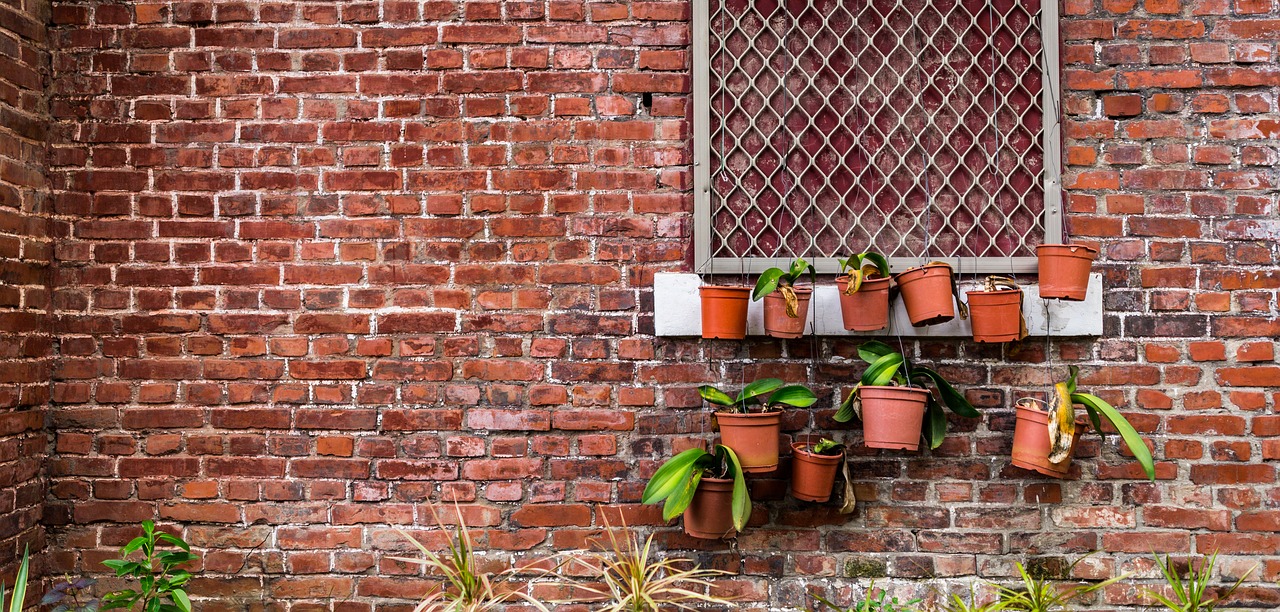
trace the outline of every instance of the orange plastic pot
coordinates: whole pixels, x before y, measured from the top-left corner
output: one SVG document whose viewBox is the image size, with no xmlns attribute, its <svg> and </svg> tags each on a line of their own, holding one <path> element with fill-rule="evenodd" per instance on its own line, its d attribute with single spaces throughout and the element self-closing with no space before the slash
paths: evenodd
<svg viewBox="0 0 1280 612">
<path fill-rule="evenodd" d="M 702 338 L 743 339 L 746 335 L 747 313 L 751 289 L 747 287 L 731 286 L 703 286 L 699 288 L 701 305 Z"/>
<path fill-rule="evenodd" d="M 1087 429 L 1088 423 L 1081 418 L 1076 421 L 1076 431 L 1071 444 L 1071 453 L 1063 461 L 1056 463 L 1049 462 L 1048 457 L 1051 448 L 1048 429 L 1048 413 L 1035 407 L 1019 403 L 1016 407 L 1016 419 L 1011 462 L 1014 466 L 1034 471 L 1041 474 L 1057 478 L 1066 478 L 1069 473 L 1073 454 L 1081 433 Z"/>
<path fill-rule="evenodd" d="M 895 277 L 898 285 L 910 320 L 913 326 L 919 327 L 946 322 L 954 318 L 953 284 L 951 267 L 943 263 L 933 263 L 904 271 Z"/>
<path fill-rule="evenodd" d="M 967 293 L 974 342 L 997 343 L 1014 341 L 1019 338 L 1022 324 L 1021 292 L 1017 290 L 1002 290 L 993 292 L 981 291 L 972 291 Z"/>
<path fill-rule="evenodd" d="M 846 330 L 861 331 L 872 331 L 887 328 L 889 313 L 889 296 L 890 278 L 867 279 L 863 281 L 858 291 L 850 295 L 845 293 L 849 280 L 849 276 L 841 276 L 836 279 L 839 296 L 843 325 Z"/>
<path fill-rule="evenodd" d="M 801 443 L 793 443 L 791 447 L 793 451 L 791 494 L 798 499 L 814 502 L 827 502 L 831 496 L 836 474 L 845 455 L 821 455 L 805 450 L 809 445 Z"/>
<path fill-rule="evenodd" d="M 887 449 L 918 450 L 929 391 L 924 389 L 892 386 L 862 386 L 859 391 L 860 395 L 864 437 L 864 445 L 869 448 Z"/>
<path fill-rule="evenodd" d="M 797 317 L 789 317 L 786 312 L 786 301 L 780 292 L 776 291 L 764 296 L 764 326 L 767 334 L 772 337 L 779 338 L 799 338 L 803 336 L 808 315 L 809 306 L 812 290 L 808 289 L 794 288 L 798 300 Z"/>
<path fill-rule="evenodd" d="M 1079 301 L 1085 300 L 1089 281 L 1089 274 L 1092 263 L 1097 257 L 1098 251 L 1091 247 L 1079 244 L 1043 244 L 1036 247 L 1038 262 L 1039 284 L 1040 298 Z"/>
<path fill-rule="evenodd" d="M 683 514 L 685 533 L 692 537 L 706 539 L 719 539 L 734 533 L 732 514 L 732 501 L 733 479 L 712 479 L 704 476 L 700 480 L 690 504 Z"/>
<path fill-rule="evenodd" d="M 779 439 L 781 432 L 781 411 L 759 413 L 733 413 L 719 412 L 715 413 L 723 444 L 733 450 L 737 456 L 744 472 L 752 473 L 773 471 L 777 468 L 779 453 Z"/>
</svg>

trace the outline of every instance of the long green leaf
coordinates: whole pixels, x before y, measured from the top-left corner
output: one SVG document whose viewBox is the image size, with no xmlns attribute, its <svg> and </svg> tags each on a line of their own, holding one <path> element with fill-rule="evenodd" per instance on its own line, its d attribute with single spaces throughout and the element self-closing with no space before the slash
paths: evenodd
<svg viewBox="0 0 1280 612">
<path fill-rule="evenodd" d="M 837 422 L 845 423 L 851 421 L 856 413 L 854 406 L 861 383 L 858 383 L 851 391 L 841 404 L 837 412 L 833 417 Z"/>
<path fill-rule="evenodd" d="M 703 448 L 692 448 L 678 454 L 667 461 L 657 470 L 647 485 L 642 495 L 642 503 L 647 504 L 655 503 L 666 498 L 679 488 L 680 484 L 688 478 L 695 462 L 707 454 Z"/>
<path fill-rule="evenodd" d="M 10 612 L 23 612 L 29 572 L 29 549 L 24 546 L 24 553 L 16 576 L 10 603 Z M 2 585 L 0 585 L 0 606 L 4 601 L 4 594 Z"/>
<path fill-rule="evenodd" d="M 733 475 L 734 482 L 732 492 L 732 512 L 733 524 L 738 531 L 743 530 L 750 516 L 751 510 L 751 503 L 745 481 L 745 477 L 736 453 L 730 447 L 718 445 L 717 452 L 724 451 L 725 461 Z"/>
<path fill-rule="evenodd" d="M 807 261 L 802 258 L 798 258 L 793 261 L 788 272 L 785 276 L 793 283 L 808 270 L 812 267 Z"/>
<path fill-rule="evenodd" d="M 764 378 L 751 382 L 742 389 L 734 403 L 744 403 L 759 396 L 773 391 L 783 386 L 784 382 L 776 378 Z"/>
<path fill-rule="evenodd" d="M 895 352 L 890 346 L 880 341 L 873 340 L 864 343 L 858 346 L 857 350 L 859 357 L 869 364 L 873 363 L 882 357 Z"/>
<path fill-rule="evenodd" d="M 818 397 L 809 388 L 802 385 L 791 385 L 780 388 L 769 396 L 767 405 L 783 404 L 795 407 L 804 408 L 812 405 L 817 402 Z"/>
<path fill-rule="evenodd" d="M 710 385 L 703 385 L 698 388 L 700 396 L 706 401 L 712 404 L 725 406 L 729 406 L 733 405 L 734 401 L 729 395 Z"/>
<path fill-rule="evenodd" d="M 1076 393 L 1077 383 L 1077 379 L 1079 371 L 1079 366 L 1071 365 L 1069 369 L 1070 375 L 1066 382 L 1067 386 L 1068 395 Z"/>
<path fill-rule="evenodd" d="M 924 428 L 924 437 L 929 445 L 930 449 L 935 449 L 939 447 L 945 439 L 948 427 L 946 416 L 942 408 L 930 393 L 927 403 L 926 421 Z"/>
<path fill-rule="evenodd" d="M 770 268 L 761 274 L 754 289 L 752 296 L 752 301 L 757 301 L 776 290 L 780 279 L 784 276 L 785 272 L 777 268 Z"/>
<path fill-rule="evenodd" d="M 878 253 L 872 252 L 867 252 L 860 255 L 860 265 L 862 260 L 871 261 L 875 266 L 877 270 L 882 277 L 887 277 L 891 274 L 889 271 L 890 267 L 887 259 Z"/>
<path fill-rule="evenodd" d="M 951 411 L 960 416 L 971 418 L 977 418 L 981 416 L 968 400 L 937 372 L 927 367 L 917 366 L 911 370 L 913 378 L 920 376 L 925 377 L 937 387 L 943 402 Z"/>
<path fill-rule="evenodd" d="M 1120 434 L 1128 447 L 1144 470 L 1150 480 L 1155 481 L 1154 459 L 1144 441 L 1125 417 L 1107 402 L 1096 396 L 1085 393 L 1075 393 L 1070 396 L 1073 403 L 1079 403 L 1100 413 Z"/>
<path fill-rule="evenodd" d="M 675 492 L 667 497 L 663 509 L 663 521 L 669 521 L 684 512 L 690 504 L 703 474 L 701 470 L 694 470 L 687 479 L 683 480 Z"/>
<path fill-rule="evenodd" d="M 861 383 L 866 386 L 884 386 L 893 380 L 904 362 L 904 358 L 900 353 L 892 352 L 879 358 L 869 366 L 862 376 Z"/>
<path fill-rule="evenodd" d="M 182 590 L 172 590 L 173 599 L 179 608 L 184 612 L 190 612 L 192 608 L 191 602 L 187 594 Z"/>
</svg>

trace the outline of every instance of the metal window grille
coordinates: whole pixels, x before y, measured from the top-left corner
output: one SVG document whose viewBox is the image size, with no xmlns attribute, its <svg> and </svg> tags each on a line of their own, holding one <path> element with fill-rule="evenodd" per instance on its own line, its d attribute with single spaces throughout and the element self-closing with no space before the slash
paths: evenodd
<svg viewBox="0 0 1280 612">
<path fill-rule="evenodd" d="M 963 273 L 1035 271 L 1034 246 L 1061 236 L 1060 127 L 1058 121 L 1057 4 L 1040 0 L 712 0 L 694 3 L 695 257 L 699 273 L 757 272 L 800 255 L 816 263 L 821 273 L 837 270 L 836 257 L 872 249 L 889 256 L 896 269 L 926 260 L 949 260 Z"/>
</svg>

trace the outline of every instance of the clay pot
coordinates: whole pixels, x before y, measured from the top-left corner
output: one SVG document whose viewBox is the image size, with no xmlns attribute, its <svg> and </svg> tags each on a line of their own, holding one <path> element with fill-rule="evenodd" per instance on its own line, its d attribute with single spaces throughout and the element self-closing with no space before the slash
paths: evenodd
<svg viewBox="0 0 1280 612">
<path fill-rule="evenodd" d="M 1085 300 L 1089 279 L 1089 274 L 1092 263 L 1097 257 L 1098 251 L 1091 247 L 1079 244 L 1043 244 L 1036 247 L 1038 262 L 1039 284 L 1040 298 L 1079 301 Z"/>
<path fill-rule="evenodd" d="M 942 263 L 933 263 L 904 271 L 895 277 L 900 290 L 910 320 L 913 326 L 919 327 L 946 322 L 954 318 L 955 310 L 953 295 L 952 269 L 949 265 Z"/>
<path fill-rule="evenodd" d="M 890 278 L 867 279 L 863 281 L 858 291 L 850 295 L 845 293 L 849 280 L 848 275 L 836 278 L 844 329 L 856 331 L 872 331 L 887 328 L 889 313 L 889 296 Z"/>
<path fill-rule="evenodd" d="M 779 439 L 781 432 L 781 411 L 759 413 L 733 413 L 719 412 L 715 413 L 723 444 L 733 450 L 737 456 L 744 472 L 751 473 L 774 471 L 777 467 L 779 452 Z"/>
<path fill-rule="evenodd" d="M 1013 443 L 1012 462 L 1014 466 L 1034 471 L 1041 474 L 1057 478 L 1066 478 L 1069 473 L 1072 459 L 1070 454 L 1060 463 L 1052 463 L 1048 461 L 1050 446 L 1048 427 L 1048 413 L 1035 407 L 1020 403 L 1016 407 L 1016 422 Z M 1071 444 L 1072 455 L 1081 434 L 1088 428 L 1088 422 L 1083 419 L 1076 419 L 1076 431 Z"/>
<path fill-rule="evenodd" d="M 734 533 L 732 513 L 732 500 L 733 480 L 708 478 L 704 476 L 700 480 L 690 504 L 683 514 L 685 533 L 692 537 L 706 539 L 718 539 Z"/>
<path fill-rule="evenodd" d="M 864 386 L 859 389 L 864 435 L 864 444 L 867 448 L 918 450 L 929 391 L 925 389 L 893 386 Z"/>
<path fill-rule="evenodd" d="M 747 313 L 751 289 L 747 287 L 733 286 L 703 286 L 699 289 L 701 304 L 702 338 L 743 339 L 746 335 Z"/>
<path fill-rule="evenodd" d="M 802 443 L 793 443 L 791 447 L 793 451 L 791 494 L 798 499 L 814 502 L 827 502 L 831 495 L 836 474 L 844 457 L 843 451 L 840 455 L 821 455 L 805 450 L 810 445 Z"/>
<path fill-rule="evenodd" d="M 798 316 L 794 318 L 787 316 L 785 299 L 779 290 L 764 296 L 764 326 L 767 334 L 772 337 L 779 338 L 799 338 L 803 336 L 807 320 L 812 289 L 794 288 L 799 303 L 797 311 Z"/>
<path fill-rule="evenodd" d="M 967 293 L 974 342 L 995 343 L 1018 341 L 1022 327 L 1022 293 L 1017 290 L 1001 290 L 992 292 L 982 291 L 971 291 Z"/>
</svg>

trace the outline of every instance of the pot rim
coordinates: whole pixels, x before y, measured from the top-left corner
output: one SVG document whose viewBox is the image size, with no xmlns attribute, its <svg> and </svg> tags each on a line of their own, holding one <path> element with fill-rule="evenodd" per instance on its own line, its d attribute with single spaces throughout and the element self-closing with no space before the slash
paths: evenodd
<svg viewBox="0 0 1280 612">
<path fill-rule="evenodd" d="M 920 387 L 895 385 L 864 385 L 859 387 L 859 394 L 863 390 L 867 389 L 880 390 L 884 389 L 901 390 L 905 390 L 925 394 L 929 394 L 933 393 L 929 389 Z"/>
<path fill-rule="evenodd" d="M 1015 417 L 1020 418 L 1017 413 L 1026 412 L 1044 416 L 1047 419 L 1049 413 L 1047 409 L 1041 409 L 1037 404 L 1025 404 L 1015 403 Z M 1091 423 L 1086 416 L 1077 415 L 1074 420 L 1077 426 L 1083 426 L 1086 428 L 1091 428 Z M 1023 420 L 1034 420 L 1027 418 Z"/>
<path fill-rule="evenodd" d="M 793 285 L 792 288 L 797 294 L 808 294 L 812 293 L 814 289 L 812 285 L 798 286 Z M 781 299 L 780 289 L 776 289 L 763 297 L 767 298 L 777 296 L 777 299 Z"/>
<path fill-rule="evenodd" d="M 1042 248 L 1053 250 L 1062 249 L 1083 249 L 1087 252 L 1095 255 L 1099 253 L 1098 249 L 1083 243 L 1045 243 L 1036 246 L 1037 253 Z"/>
<path fill-rule="evenodd" d="M 699 286 L 699 290 L 708 289 L 738 291 L 749 292 L 753 289 L 750 287 L 739 285 L 720 285 L 704 284 Z"/>
<path fill-rule="evenodd" d="M 743 413 L 739 412 L 721 411 L 717 410 L 712 412 L 718 418 L 723 415 L 732 418 L 758 418 L 775 416 L 779 416 L 785 411 L 782 409 L 777 409 L 760 412 L 747 412 Z"/>
<path fill-rule="evenodd" d="M 812 452 L 804 449 L 804 447 L 810 445 L 797 442 L 792 442 L 791 447 L 794 453 L 797 454 L 807 455 L 813 457 L 828 459 L 836 459 L 843 458 L 845 455 L 843 448 L 839 455 L 825 455 Z"/>
<path fill-rule="evenodd" d="M 913 272 L 924 271 L 929 269 L 940 268 L 944 267 L 954 273 L 954 268 L 949 263 L 943 262 L 932 262 L 909 268 L 893 276 L 896 277 L 905 275 Z"/>
</svg>

